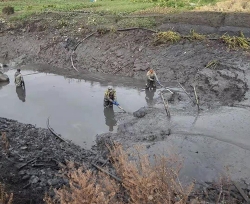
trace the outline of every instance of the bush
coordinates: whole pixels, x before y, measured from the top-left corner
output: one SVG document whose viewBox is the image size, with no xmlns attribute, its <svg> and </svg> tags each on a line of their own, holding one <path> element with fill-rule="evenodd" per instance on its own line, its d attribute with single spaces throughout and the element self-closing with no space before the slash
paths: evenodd
<svg viewBox="0 0 250 204">
<path fill-rule="evenodd" d="M 62 204 L 73 204 L 78 203 L 87 204 L 94 203 L 113 204 L 132 203 L 134 204 L 145 203 L 149 204 L 158 203 L 170 204 L 178 202 L 178 204 L 182 204 L 187 203 L 189 195 L 193 189 L 194 183 L 184 188 L 179 181 L 178 174 L 181 168 L 181 163 L 178 157 L 173 156 L 169 157 L 161 156 L 156 156 L 153 163 L 150 162 L 148 154 L 143 154 L 141 148 L 136 148 L 134 152 L 133 161 L 129 157 L 129 153 L 124 151 L 120 145 L 116 145 L 110 149 L 110 158 L 116 173 L 116 180 L 115 178 L 103 173 L 96 174 L 89 170 L 83 172 L 84 168 L 74 168 L 71 162 L 68 167 L 63 171 L 69 180 L 69 186 L 65 186 L 59 190 L 55 189 L 56 197 L 53 199 L 47 196 L 44 198 L 47 204 L 61 203 Z"/>
<path fill-rule="evenodd" d="M 3 8 L 2 11 L 3 14 L 9 15 L 14 13 L 14 7 L 8 6 L 7 6 Z"/>
</svg>

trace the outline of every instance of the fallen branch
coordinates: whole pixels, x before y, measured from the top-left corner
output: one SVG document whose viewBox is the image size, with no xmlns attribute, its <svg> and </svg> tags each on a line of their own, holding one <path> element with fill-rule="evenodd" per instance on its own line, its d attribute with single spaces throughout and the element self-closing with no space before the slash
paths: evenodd
<svg viewBox="0 0 250 204">
<path fill-rule="evenodd" d="M 73 68 L 78 72 L 80 71 L 74 66 L 73 55 L 75 52 L 75 51 L 80 44 L 87 39 L 92 36 L 96 33 L 98 32 L 96 31 L 92 33 L 87 36 L 76 44 L 76 46 L 75 46 L 71 55 L 71 63 Z M 131 27 L 133 28 L 119 29 L 116 31 L 128 31 L 133 30 L 140 29 L 148 31 L 155 33 L 158 32 L 150 29 L 137 27 Z M 121 70 L 120 68 L 117 72 Z M 107 30 L 110 31 L 110 29 Z"/>
<path fill-rule="evenodd" d="M 116 176 L 110 173 L 97 165 L 93 163 L 92 164 L 93 166 L 99 170 L 105 173 L 119 182 L 123 183 L 122 182 L 122 180 Z"/>
<path fill-rule="evenodd" d="M 163 88 L 165 89 L 171 93 L 172 94 L 174 93 L 169 89 L 165 87 Z"/>
<path fill-rule="evenodd" d="M 73 52 L 71 54 L 71 63 L 73 68 L 78 72 L 80 71 L 74 66 L 73 58 L 73 54 L 75 53 L 75 51 L 77 48 L 82 42 L 90 37 L 96 33 L 96 31 L 92 33 L 85 37 L 84 39 L 77 43 L 73 50 Z"/>
<path fill-rule="evenodd" d="M 34 158 L 30 160 L 23 165 L 18 168 L 20 170 L 24 167 L 28 165 L 30 163 L 36 160 L 38 158 Z"/>
<path fill-rule="evenodd" d="M 194 104 L 195 103 L 191 97 L 180 83 L 178 82 L 179 85 L 187 95 L 191 100 Z"/>
<path fill-rule="evenodd" d="M 157 32 L 157 31 L 145 28 L 135 27 L 131 27 L 133 28 L 118 29 L 116 30 L 119 31 L 128 31 L 133 30 L 140 29 L 148 31 L 155 33 Z"/>
<path fill-rule="evenodd" d="M 160 92 L 161 97 L 166 111 L 168 117 L 170 117 L 170 112 L 168 106 L 168 104 L 165 100 L 163 96 L 162 92 Z"/>
<path fill-rule="evenodd" d="M 32 184 L 30 183 L 26 184 L 24 187 L 23 185 L 23 189 L 29 188 L 28 187 Z"/>
<path fill-rule="evenodd" d="M 195 95 L 196 102 L 198 109 L 199 112 L 199 102 L 198 97 L 196 91 L 195 84 L 193 87 Z"/>
<path fill-rule="evenodd" d="M 47 127 L 54 136 L 55 136 L 66 143 L 69 144 L 68 142 L 61 137 L 60 138 L 59 134 L 58 134 L 53 130 L 54 129 L 50 127 L 49 122 L 49 118 L 48 116 L 47 123 Z"/>
<path fill-rule="evenodd" d="M 96 33 L 98 31 L 96 31 L 92 33 L 87 36 L 79 42 L 77 43 L 73 50 L 74 52 L 80 44 L 87 39 Z"/>
<path fill-rule="evenodd" d="M 74 66 L 73 58 L 73 54 L 71 54 L 71 63 L 73 68 L 78 72 L 80 71 Z M 74 54 L 74 51 L 73 52 Z"/>
<path fill-rule="evenodd" d="M 233 183 L 238 190 L 241 195 L 245 200 L 247 203 L 248 204 L 250 204 L 250 200 L 246 194 L 244 192 L 237 182 L 233 182 Z"/>
</svg>

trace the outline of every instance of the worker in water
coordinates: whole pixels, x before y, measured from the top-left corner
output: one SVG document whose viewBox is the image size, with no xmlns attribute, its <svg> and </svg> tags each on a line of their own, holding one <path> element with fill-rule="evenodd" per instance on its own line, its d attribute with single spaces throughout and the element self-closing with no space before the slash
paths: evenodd
<svg viewBox="0 0 250 204">
<path fill-rule="evenodd" d="M 150 69 L 147 73 L 147 78 L 146 89 L 152 88 L 156 88 L 156 81 L 158 81 L 156 74 L 154 70 L 150 68 Z"/>
<path fill-rule="evenodd" d="M 19 69 L 17 69 L 17 71 L 14 76 L 15 78 L 15 83 L 16 87 L 25 87 L 25 86 L 22 74 L 21 75 L 21 70 Z"/>
<path fill-rule="evenodd" d="M 115 89 L 113 89 L 110 85 L 106 91 L 105 90 L 104 99 L 104 106 L 105 108 L 109 107 L 113 107 L 113 103 L 114 104 L 118 106 L 119 105 L 116 101 L 116 93 Z"/>
</svg>

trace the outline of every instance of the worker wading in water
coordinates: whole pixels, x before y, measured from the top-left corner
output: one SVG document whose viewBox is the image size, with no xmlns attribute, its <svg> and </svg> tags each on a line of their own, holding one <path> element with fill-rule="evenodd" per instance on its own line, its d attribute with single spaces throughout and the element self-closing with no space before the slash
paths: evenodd
<svg viewBox="0 0 250 204">
<path fill-rule="evenodd" d="M 147 73 L 147 78 L 146 89 L 152 88 L 156 88 L 156 81 L 158 81 L 155 71 L 152 69 L 150 69 Z"/>
<path fill-rule="evenodd" d="M 16 87 L 21 87 L 25 88 L 24 80 L 22 74 L 21 75 L 21 70 L 19 69 L 17 69 L 17 71 L 14 76 L 15 78 L 15 83 Z"/>
<path fill-rule="evenodd" d="M 113 107 L 113 104 L 119 106 L 118 102 L 116 102 L 116 93 L 115 89 L 114 89 L 110 86 L 109 86 L 107 91 L 105 92 L 104 97 L 104 107 L 107 108 L 109 107 Z"/>
</svg>

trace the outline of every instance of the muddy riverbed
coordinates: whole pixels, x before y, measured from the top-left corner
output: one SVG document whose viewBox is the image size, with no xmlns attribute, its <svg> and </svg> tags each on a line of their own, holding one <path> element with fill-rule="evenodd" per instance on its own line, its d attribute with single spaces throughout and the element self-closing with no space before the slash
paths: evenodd
<svg viewBox="0 0 250 204">
<path fill-rule="evenodd" d="M 250 94 L 249 90 L 250 72 L 250 53 L 242 50 L 230 50 L 219 40 L 194 41 L 183 40 L 178 43 L 156 46 L 152 44 L 153 38 L 152 32 L 138 29 L 130 31 L 110 33 L 103 35 L 96 34 L 79 45 L 76 51 L 72 54 L 75 45 L 94 30 L 87 30 L 80 34 L 73 34 L 69 31 L 55 28 L 44 30 L 37 29 L 42 21 L 37 21 L 12 30 L 8 30 L 0 35 L 0 62 L 9 66 L 3 70 L 10 76 L 10 83 L 2 85 L 0 91 L 0 124 L 1 132 L 5 132 L 10 143 L 10 152 L 7 158 L 2 146 L 1 165 L 1 181 L 18 194 L 19 203 L 42 203 L 42 195 L 50 186 L 59 187 L 68 182 L 56 176 L 59 169 L 58 162 L 74 161 L 87 167 L 104 153 L 104 142 L 111 139 L 121 143 L 127 148 L 131 148 L 134 144 L 144 144 L 150 156 L 160 153 L 174 153 L 183 158 L 182 181 L 196 180 L 201 182 L 215 180 L 221 175 L 229 174 L 233 180 L 244 180 L 250 190 L 250 142 L 249 138 Z M 103 93 L 110 83 L 116 88 L 120 105 L 129 112 L 124 113 L 115 106 L 113 113 L 103 113 Z M 171 94 L 162 87 L 155 92 L 146 92 L 141 90 L 145 84 L 145 73 L 150 66 L 155 69 L 162 84 L 171 88 L 175 94 Z M 25 76 L 26 88 L 25 93 L 17 90 L 13 83 L 14 70 L 8 68 L 21 68 L 23 74 L 40 73 Z M 50 116 L 50 124 L 63 138 L 73 141 L 68 145 L 57 139 L 46 128 L 46 121 Z M 170 120 L 166 115 L 162 101 L 158 94 L 159 90 L 163 91 L 164 98 L 168 100 L 171 116 Z M 193 86 L 195 86 L 199 97 L 200 109 L 199 114 L 194 103 L 195 98 Z M 178 81 L 184 86 L 191 98 L 179 87 Z M 190 30 L 194 25 L 185 25 L 185 31 Z M 217 62 L 211 67 L 205 67 L 212 61 Z M 73 68 L 71 55 L 78 72 Z M 157 28 L 163 28 L 170 24 L 164 24 Z M 205 31 L 199 24 L 200 32 Z M 35 162 L 27 164 L 32 158 Z M 110 116 L 111 120 L 104 120 Z M 27 165 L 19 169 L 23 164 Z"/>
<path fill-rule="evenodd" d="M 146 92 L 142 90 L 144 81 L 130 80 L 130 87 L 122 83 L 129 80 L 117 77 L 113 82 L 108 79 L 102 78 L 103 81 L 110 81 L 104 84 L 99 81 L 69 79 L 61 76 L 24 70 L 23 74 L 25 79 L 26 89 L 24 93 L 18 93 L 13 82 L 14 70 L 6 72 L 10 77 L 10 83 L 2 87 L 0 95 L 1 99 L 1 107 L 7 107 L 1 110 L 1 117 L 13 119 L 23 123 L 35 125 L 40 128 L 46 128 L 47 120 L 50 116 L 50 125 L 67 140 L 86 149 L 90 149 L 95 144 L 96 136 L 99 142 L 108 138 L 118 141 L 128 147 L 138 143 L 146 145 L 151 156 L 164 150 L 168 152 L 170 149 L 186 158 L 183 170 L 183 175 L 188 178 L 194 178 L 200 181 L 210 181 L 214 179 L 220 174 L 224 174 L 227 168 L 235 179 L 249 180 L 249 170 L 250 142 L 248 138 L 250 109 L 246 107 L 236 107 L 220 106 L 213 109 L 201 106 L 200 112 L 183 90 L 179 87 L 169 87 L 173 94 L 164 89 L 158 89 L 154 92 Z M 106 112 L 103 108 L 103 94 L 108 84 L 115 86 L 120 104 L 128 113 L 124 113 L 115 106 L 112 112 Z M 167 117 L 158 91 L 164 91 L 164 97 L 168 99 L 171 118 Z"/>
<path fill-rule="evenodd" d="M 115 114 L 122 114 L 122 110 L 116 107 L 112 110 L 103 108 L 103 99 L 108 83 L 105 85 L 96 81 L 71 79 L 51 74 L 39 73 L 34 73 L 34 71 L 22 71 L 25 79 L 26 90 L 16 89 L 13 78 L 15 70 L 6 72 L 10 79 L 10 83 L 2 87 L 0 95 L 1 99 L 0 106 L 6 108 L 1 110 L 1 117 L 18 120 L 19 122 L 36 125 L 38 127 L 47 128 L 47 120 L 49 116 L 50 125 L 66 139 L 71 140 L 76 144 L 89 149 L 95 144 L 95 135 L 111 131 L 115 132 L 117 127 L 117 122 L 115 118 Z M 145 94 L 140 88 L 122 86 L 122 79 L 117 86 L 110 81 L 109 85 L 113 85 L 117 92 L 117 97 L 120 104 L 125 110 L 131 112 L 135 111 L 141 107 L 146 105 Z"/>
</svg>

